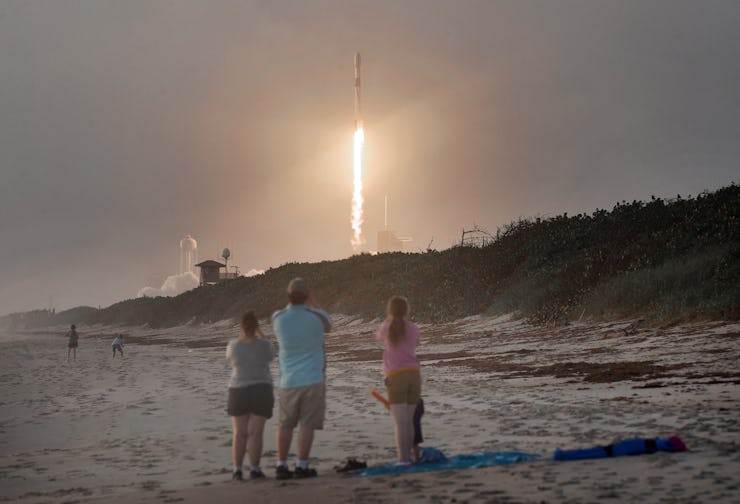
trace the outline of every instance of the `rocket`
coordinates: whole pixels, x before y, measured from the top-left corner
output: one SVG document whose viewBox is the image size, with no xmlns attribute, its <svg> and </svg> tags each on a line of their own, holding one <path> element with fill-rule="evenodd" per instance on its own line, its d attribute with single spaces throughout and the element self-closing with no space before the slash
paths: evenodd
<svg viewBox="0 0 740 504">
<path fill-rule="evenodd" d="M 355 120 L 355 130 L 362 128 L 363 124 L 362 121 L 360 100 L 361 94 L 361 74 L 360 72 L 361 60 L 359 52 L 356 52 L 354 59 L 354 69 L 355 81 L 354 85 L 355 91 L 355 100 L 354 104 Z"/>
</svg>

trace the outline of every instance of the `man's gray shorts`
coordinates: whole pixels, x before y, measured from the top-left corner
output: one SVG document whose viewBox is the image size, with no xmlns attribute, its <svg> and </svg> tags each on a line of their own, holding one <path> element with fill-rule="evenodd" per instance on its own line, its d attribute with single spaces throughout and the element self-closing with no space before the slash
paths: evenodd
<svg viewBox="0 0 740 504">
<path fill-rule="evenodd" d="M 279 388 L 279 424 L 280 428 L 293 429 L 299 424 L 317 430 L 322 430 L 325 416 L 326 402 L 325 383 L 320 383 L 302 387 Z"/>
</svg>

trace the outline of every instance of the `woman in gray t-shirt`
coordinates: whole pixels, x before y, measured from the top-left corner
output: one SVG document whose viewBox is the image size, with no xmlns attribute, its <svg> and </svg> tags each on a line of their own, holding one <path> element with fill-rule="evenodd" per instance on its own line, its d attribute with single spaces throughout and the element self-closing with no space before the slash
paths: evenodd
<svg viewBox="0 0 740 504">
<path fill-rule="evenodd" d="M 245 452 L 249 452 L 250 474 L 251 479 L 264 477 L 259 465 L 262 452 L 264 427 L 267 419 L 272 417 L 274 402 L 273 388 L 269 365 L 275 354 L 274 348 L 271 342 L 265 339 L 258 326 L 258 320 L 252 311 L 243 315 L 241 322 L 241 333 L 239 337 L 228 342 L 225 356 L 233 368 L 229 383 L 227 412 L 232 417 L 233 433 L 232 451 L 234 468 L 233 479 L 242 480 L 242 468 Z"/>
</svg>

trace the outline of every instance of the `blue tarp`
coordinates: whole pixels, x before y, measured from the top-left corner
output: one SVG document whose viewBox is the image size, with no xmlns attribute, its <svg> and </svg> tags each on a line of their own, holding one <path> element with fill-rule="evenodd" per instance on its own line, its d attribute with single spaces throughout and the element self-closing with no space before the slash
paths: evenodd
<svg viewBox="0 0 740 504">
<path fill-rule="evenodd" d="M 479 468 L 500 465 L 504 465 L 531 460 L 538 458 L 541 455 L 516 452 L 478 452 L 476 453 L 453 456 L 440 461 L 432 462 L 420 462 L 407 467 L 394 465 L 396 463 L 390 463 L 371 467 L 361 472 L 360 476 L 372 476 L 392 474 L 401 474 L 434 471 L 457 469 Z"/>
</svg>

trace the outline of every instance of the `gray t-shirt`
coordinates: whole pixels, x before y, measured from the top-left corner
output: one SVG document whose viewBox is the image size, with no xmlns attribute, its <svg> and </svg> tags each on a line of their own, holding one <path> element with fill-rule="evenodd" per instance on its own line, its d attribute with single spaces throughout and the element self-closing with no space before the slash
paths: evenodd
<svg viewBox="0 0 740 504">
<path fill-rule="evenodd" d="M 229 383 L 229 388 L 238 388 L 261 383 L 273 384 L 269 366 L 275 355 L 273 344 L 268 340 L 262 339 L 246 340 L 242 339 L 233 339 L 227 344 L 226 355 L 227 360 L 232 366 L 232 374 Z"/>
</svg>

